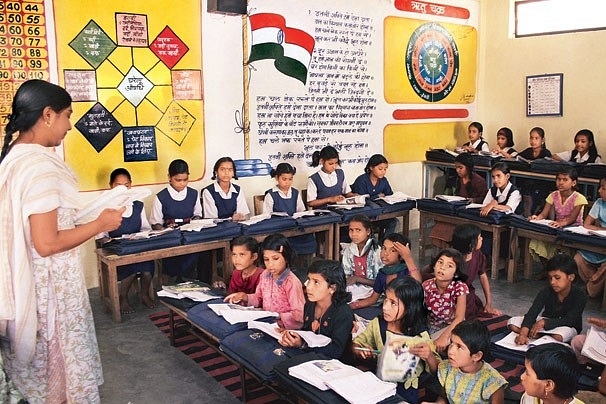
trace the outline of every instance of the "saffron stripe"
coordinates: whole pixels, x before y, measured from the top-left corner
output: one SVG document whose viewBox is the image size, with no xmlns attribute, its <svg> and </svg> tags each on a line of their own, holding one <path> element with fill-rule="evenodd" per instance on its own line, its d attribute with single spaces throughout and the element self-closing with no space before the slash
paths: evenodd
<svg viewBox="0 0 606 404">
<path fill-rule="evenodd" d="M 469 110 L 462 108 L 453 108 L 449 109 L 398 109 L 393 112 L 393 119 L 400 120 L 429 119 L 462 118 L 469 118 Z"/>
</svg>

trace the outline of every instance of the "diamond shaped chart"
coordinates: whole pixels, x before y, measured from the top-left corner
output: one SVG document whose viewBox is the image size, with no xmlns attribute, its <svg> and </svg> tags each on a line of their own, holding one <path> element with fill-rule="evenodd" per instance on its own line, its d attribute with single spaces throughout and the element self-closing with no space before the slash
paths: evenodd
<svg viewBox="0 0 606 404">
<path fill-rule="evenodd" d="M 150 49 L 170 70 L 174 67 L 189 50 L 189 49 L 170 27 L 166 26 L 163 30 L 154 40 L 150 45 Z"/>
<path fill-rule="evenodd" d="M 114 51 L 117 46 L 113 41 L 103 30 L 97 23 L 91 20 L 68 45 L 73 49 L 93 67 L 96 68 Z"/>
<path fill-rule="evenodd" d="M 189 112 L 176 102 L 172 102 L 169 106 L 156 126 L 163 133 L 172 140 L 180 146 L 189 132 L 196 119 Z"/>
<path fill-rule="evenodd" d="M 119 92 L 132 104 L 137 107 L 146 96 L 152 89 L 154 85 L 138 70 L 133 65 L 118 87 Z"/>
<path fill-rule="evenodd" d="M 122 128 L 121 124 L 114 117 L 103 105 L 97 102 L 94 106 L 79 119 L 75 126 L 84 136 L 91 145 L 99 152 L 111 141 Z"/>
</svg>

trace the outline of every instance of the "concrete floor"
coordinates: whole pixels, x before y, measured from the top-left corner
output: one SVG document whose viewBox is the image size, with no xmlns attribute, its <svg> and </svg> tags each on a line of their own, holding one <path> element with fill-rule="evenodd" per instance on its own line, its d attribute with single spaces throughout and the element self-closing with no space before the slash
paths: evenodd
<svg viewBox="0 0 606 404">
<path fill-rule="evenodd" d="M 131 298 L 137 313 L 123 316 L 123 322 L 119 324 L 114 323 L 101 305 L 98 289 L 90 289 L 90 294 L 103 366 L 105 382 L 101 389 L 102 403 L 174 403 L 210 403 L 217 404 L 238 402 L 235 397 L 184 355 L 170 346 L 168 338 L 147 318 L 153 310 L 143 308 L 136 296 Z M 544 286 L 547 282 L 526 280 L 511 284 L 506 282 L 503 269 L 497 281 L 491 281 L 494 306 L 510 315 L 523 315 L 530 306 L 538 290 Z M 606 312 L 600 309 L 600 300 L 590 299 L 583 317 L 592 316 L 606 317 Z M 477 288 L 479 296 L 483 298 L 481 288 L 478 283 Z M 162 306 L 154 310 L 165 310 Z"/>
</svg>

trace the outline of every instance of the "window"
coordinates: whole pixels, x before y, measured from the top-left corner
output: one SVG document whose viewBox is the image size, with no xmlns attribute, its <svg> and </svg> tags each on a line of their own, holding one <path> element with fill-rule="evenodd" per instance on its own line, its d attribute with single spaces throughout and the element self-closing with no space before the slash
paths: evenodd
<svg viewBox="0 0 606 404">
<path fill-rule="evenodd" d="M 515 1 L 515 37 L 521 37 L 594 30 L 606 30 L 606 15 L 603 11 L 604 0 L 525 0 L 523 1 Z"/>
</svg>

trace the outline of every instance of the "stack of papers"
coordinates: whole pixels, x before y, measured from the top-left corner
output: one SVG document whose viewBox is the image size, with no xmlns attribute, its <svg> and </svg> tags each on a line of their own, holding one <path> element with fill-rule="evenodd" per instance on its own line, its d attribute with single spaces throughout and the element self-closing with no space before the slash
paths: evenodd
<svg viewBox="0 0 606 404">
<path fill-rule="evenodd" d="M 602 237 L 606 237 L 606 230 L 596 230 L 588 229 L 582 226 L 571 226 L 567 227 L 564 227 L 563 230 L 579 234 L 586 235 L 590 235 Z"/>
<path fill-rule="evenodd" d="M 195 282 L 186 282 L 174 285 L 163 285 L 161 290 L 157 292 L 158 296 L 179 299 L 189 298 L 194 301 L 203 302 L 214 299 L 218 299 L 222 297 L 214 294 L 208 286 L 205 286 Z"/>
<path fill-rule="evenodd" d="M 298 212 L 296 212 L 291 216 L 296 219 L 307 216 L 313 216 L 325 214 L 330 214 L 331 212 L 330 210 L 322 209 L 312 209 L 314 210 L 309 210 Z"/>
<path fill-rule="evenodd" d="M 204 228 L 208 228 L 217 226 L 216 220 L 212 219 L 197 219 L 195 220 L 191 220 L 190 223 L 184 224 L 178 228 L 182 231 L 199 231 Z"/>
<path fill-rule="evenodd" d="M 272 215 L 269 213 L 264 213 L 262 214 L 256 215 L 251 217 L 247 220 L 240 222 L 241 224 L 246 225 L 252 225 L 271 218 Z"/>
<path fill-rule="evenodd" d="M 529 222 L 546 226 L 553 227 L 553 221 L 548 219 L 537 219 L 535 220 L 529 220 Z"/>
<path fill-rule="evenodd" d="M 354 330 L 352 330 L 352 340 L 364 332 L 370 322 L 371 321 L 354 313 Z"/>
<path fill-rule="evenodd" d="M 484 205 L 479 203 L 471 203 L 467 205 L 464 207 L 467 209 L 480 209 L 484 207 Z"/>
<path fill-rule="evenodd" d="M 224 317 L 224 319 L 232 325 L 237 323 L 250 321 L 260 319 L 258 318 L 273 317 L 279 317 L 279 313 L 275 312 L 267 311 L 258 308 L 241 306 L 236 304 L 209 304 L 208 307 L 218 315 Z"/>
<path fill-rule="evenodd" d="M 347 287 L 347 291 L 352 293 L 352 298 L 351 302 L 353 302 L 359 300 L 364 299 L 372 295 L 373 291 L 373 288 L 369 286 L 360 284 L 356 284 L 348 286 Z"/>
<path fill-rule="evenodd" d="M 334 207 L 342 209 L 349 209 L 357 207 L 364 207 L 366 203 L 366 199 L 370 197 L 367 193 L 363 195 L 358 195 L 346 198 L 340 201 L 335 204 L 329 204 L 328 207 Z"/>
<path fill-rule="evenodd" d="M 303 363 L 289 368 L 289 375 L 290 375 L 306 382 L 323 391 L 329 390 L 327 383 L 330 380 L 343 377 L 347 378 L 364 372 L 352 366 L 346 365 L 335 359 L 330 360 L 315 360 Z"/>
<path fill-rule="evenodd" d="M 355 404 L 373 404 L 379 402 L 396 394 L 396 384 L 379 380 L 372 372 L 364 372 L 352 366 L 346 365 L 335 359 L 330 360 L 317 360 L 306 362 L 296 366 L 289 368 L 289 375 L 295 377 L 308 383 L 323 391 L 331 389 L 350 403 Z"/>
<path fill-rule="evenodd" d="M 331 342 L 331 338 L 321 334 L 317 334 L 311 331 L 295 330 L 290 330 L 286 332 L 298 334 L 307 344 L 311 348 L 327 346 Z M 248 329 L 258 329 L 277 340 L 281 340 L 281 333 L 278 331 L 279 327 L 277 323 L 268 323 L 254 320 L 248 322 Z"/>
<path fill-rule="evenodd" d="M 392 194 L 393 195 L 388 195 L 377 198 L 383 200 L 389 204 L 396 204 L 394 203 L 404 202 L 408 200 L 414 200 L 418 199 L 418 198 L 410 196 L 402 192 L 398 191 L 397 191 Z"/>
<path fill-rule="evenodd" d="M 451 195 L 436 195 L 435 199 L 442 200 L 448 202 L 463 202 L 467 201 L 467 198 L 461 196 Z"/>
</svg>

